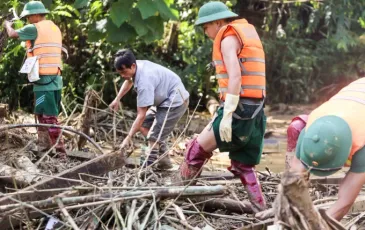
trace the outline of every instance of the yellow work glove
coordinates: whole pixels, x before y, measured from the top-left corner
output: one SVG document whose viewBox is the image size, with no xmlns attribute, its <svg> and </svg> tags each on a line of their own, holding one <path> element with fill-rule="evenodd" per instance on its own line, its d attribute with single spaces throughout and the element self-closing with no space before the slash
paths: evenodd
<svg viewBox="0 0 365 230">
<path fill-rule="evenodd" d="M 232 138 L 232 116 L 237 107 L 239 101 L 239 97 L 238 95 L 226 94 L 224 106 L 223 115 L 220 125 L 219 130 L 221 140 L 227 142 L 231 142 Z"/>
</svg>

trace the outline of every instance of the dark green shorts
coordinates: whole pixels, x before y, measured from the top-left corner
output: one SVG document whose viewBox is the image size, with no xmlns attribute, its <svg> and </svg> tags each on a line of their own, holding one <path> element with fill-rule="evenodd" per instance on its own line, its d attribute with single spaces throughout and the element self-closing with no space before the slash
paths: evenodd
<svg viewBox="0 0 365 230">
<path fill-rule="evenodd" d="M 266 127 L 266 117 L 264 113 L 263 108 L 253 119 L 243 120 L 237 119 L 233 117 L 232 126 L 232 142 L 229 143 L 221 141 L 219 133 L 219 126 L 222 119 L 223 113 L 223 108 L 220 108 L 217 112 L 217 116 L 213 122 L 213 127 L 214 133 L 218 147 L 221 152 L 228 151 L 230 159 L 249 165 L 255 165 L 259 164 L 261 157 L 263 147 L 263 143 L 264 135 Z M 243 118 L 250 118 L 255 111 L 258 107 L 258 105 L 243 105 L 243 112 L 240 107 L 241 106 L 237 106 L 235 113 Z"/>
<path fill-rule="evenodd" d="M 35 91 L 35 106 L 34 113 L 38 115 L 58 116 L 59 112 L 60 105 L 61 99 L 61 90 L 58 90 L 54 91 Z"/>
</svg>

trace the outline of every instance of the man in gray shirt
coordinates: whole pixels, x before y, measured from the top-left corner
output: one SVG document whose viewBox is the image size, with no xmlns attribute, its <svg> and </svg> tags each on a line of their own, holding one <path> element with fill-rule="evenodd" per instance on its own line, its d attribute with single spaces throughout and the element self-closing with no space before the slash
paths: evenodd
<svg viewBox="0 0 365 230">
<path fill-rule="evenodd" d="M 134 89 L 137 93 L 137 117 L 133 124 L 129 133 L 122 143 L 121 148 L 124 148 L 132 144 L 132 136 L 139 131 L 148 139 L 150 150 L 146 163 L 147 166 L 152 164 L 166 149 L 164 141 L 171 132 L 178 121 L 186 111 L 188 105 L 189 95 L 177 74 L 162 66 L 146 60 L 137 60 L 131 50 L 127 49 L 117 51 L 114 64 L 117 71 L 125 80 L 117 96 L 109 106 L 114 111 L 118 110 L 120 100 L 134 85 Z M 168 154 L 163 158 L 158 162 L 158 167 L 165 169 L 172 167 Z"/>
</svg>

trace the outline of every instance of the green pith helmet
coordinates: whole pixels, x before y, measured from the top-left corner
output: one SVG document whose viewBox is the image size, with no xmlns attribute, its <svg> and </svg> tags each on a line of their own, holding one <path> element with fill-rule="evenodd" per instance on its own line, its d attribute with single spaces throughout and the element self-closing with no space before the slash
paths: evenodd
<svg viewBox="0 0 365 230">
<path fill-rule="evenodd" d="M 40 14 L 48 14 L 49 12 L 45 7 L 42 2 L 38 1 L 32 1 L 30 2 L 29 2 L 25 5 L 21 14 L 20 17 L 21 18 L 31 15 Z"/>
<path fill-rule="evenodd" d="M 296 152 L 297 157 L 307 168 L 311 167 L 311 173 L 318 176 L 327 176 L 332 174 L 341 169 L 344 165 L 349 156 L 352 145 L 352 133 L 349 126 L 345 120 L 337 116 L 329 115 L 331 116 L 324 116 L 316 120 L 308 127 L 307 132 L 303 129 L 299 137 Z"/>
<path fill-rule="evenodd" d="M 196 20 L 195 25 L 200 25 L 217 20 L 230 18 L 237 17 L 238 15 L 230 11 L 227 6 L 223 3 L 218 1 L 212 1 L 205 4 L 199 9 L 197 22 Z"/>
</svg>

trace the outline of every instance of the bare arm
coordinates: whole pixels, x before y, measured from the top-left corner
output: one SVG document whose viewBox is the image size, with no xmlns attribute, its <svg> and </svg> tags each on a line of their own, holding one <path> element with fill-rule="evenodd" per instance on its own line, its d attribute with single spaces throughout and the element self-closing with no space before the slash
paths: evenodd
<svg viewBox="0 0 365 230">
<path fill-rule="evenodd" d="M 12 28 L 12 22 L 6 21 L 5 20 L 4 26 L 6 29 L 7 33 L 10 38 L 19 38 L 19 36 L 17 32 Z"/>
<path fill-rule="evenodd" d="M 113 111 L 118 111 L 120 103 L 121 98 L 132 88 L 133 84 L 132 80 L 125 80 L 123 83 L 123 84 L 118 93 L 118 94 L 111 104 L 109 105 L 110 109 L 115 110 Z"/>
<path fill-rule="evenodd" d="M 338 220 L 340 220 L 346 215 L 353 204 L 360 191 L 362 187 L 365 183 L 365 173 L 358 173 L 348 172 L 345 177 L 341 183 L 339 190 L 338 199 L 330 208 L 327 212 L 330 216 Z"/>
<path fill-rule="evenodd" d="M 129 132 L 128 136 L 132 137 L 135 133 L 137 133 L 142 125 L 142 124 L 145 119 L 147 110 L 148 110 L 148 107 L 137 107 L 137 117 L 133 123 L 130 131 Z"/>
<path fill-rule="evenodd" d="M 235 95 L 239 95 L 241 88 L 241 71 L 237 55 L 238 54 L 240 49 L 241 49 L 241 45 L 236 36 L 229 36 L 225 38 L 224 38 L 221 43 L 221 49 L 223 57 L 223 59 L 229 78 L 227 93 L 230 94 Z"/>
<path fill-rule="evenodd" d="M 125 80 L 122 85 L 116 98 L 116 100 L 120 101 L 122 97 L 131 89 L 133 85 L 133 81 L 131 80 Z"/>
</svg>

